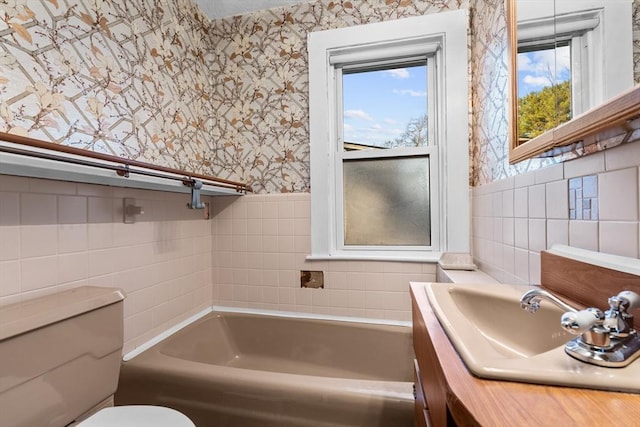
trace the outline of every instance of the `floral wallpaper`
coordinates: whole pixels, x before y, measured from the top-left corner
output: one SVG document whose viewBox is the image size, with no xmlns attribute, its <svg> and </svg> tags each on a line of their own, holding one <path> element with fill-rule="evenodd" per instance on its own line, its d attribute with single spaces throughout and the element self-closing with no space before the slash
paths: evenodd
<svg viewBox="0 0 640 427">
<path fill-rule="evenodd" d="M 465 8 L 470 9 L 470 127 L 471 185 L 479 185 L 588 152 L 582 147 L 544 159 L 535 159 L 512 166 L 508 165 L 506 103 L 507 70 L 504 0 L 319 0 L 210 22 L 190 0 L 0 0 L 0 130 L 162 165 L 247 182 L 258 193 L 309 192 L 308 85 L 306 39 L 308 32 Z M 636 30 L 636 75 L 640 75 L 640 31 Z M 634 22 L 638 23 L 640 0 L 634 0 Z"/>
<path fill-rule="evenodd" d="M 188 0 L 0 0 L 0 131 L 26 135 L 43 140 L 203 173 L 212 172 L 204 153 L 212 149 L 207 120 L 212 114 L 210 99 L 209 20 Z"/>
<path fill-rule="evenodd" d="M 309 192 L 308 68 L 306 40 L 308 32 L 363 24 L 468 7 L 466 0 L 348 0 L 336 1 L 322 0 L 283 8 L 278 8 L 212 22 L 212 36 L 216 43 L 211 68 L 214 79 L 212 98 L 216 114 L 212 134 L 214 140 L 222 142 L 215 149 L 213 162 L 222 169 L 217 171 L 222 176 L 250 183 L 256 192 Z"/>
<path fill-rule="evenodd" d="M 634 80 L 636 84 L 640 84 L 640 0 L 634 0 L 633 5 L 632 19 L 633 23 L 633 52 L 634 74 Z"/>
<path fill-rule="evenodd" d="M 309 192 L 308 97 L 306 35 L 310 31 L 361 24 L 468 7 L 467 0 L 322 0 L 210 22 L 190 0 L 0 0 L 0 131 L 25 135 L 49 141 L 246 182 L 257 192 Z"/>
<path fill-rule="evenodd" d="M 506 50 L 506 21 L 504 1 L 500 0 L 476 1 L 472 14 L 471 26 L 474 37 L 471 38 L 470 70 L 471 82 L 471 107 L 470 184 L 475 185 L 493 180 L 497 176 L 506 174 L 504 157 L 508 155 L 507 146 L 507 137 L 508 127 L 507 116 L 508 82 Z"/>
<path fill-rule="evenodd" d="M 577 146 L 551 153 L 548 157 L 532 159 L 509 166 L 508 155 L 506 25 L 504 0 L 445 1 L 375 0 L 334 1 L 322 0 L 284 8 L 278 8 L 212 22 L 212 34 L 216 44 L 212 68 L 214 79 L 212 99 L 216 110 L 216 122 L 212 129 L 214 140 L 225 142 L 217 146 L 213 163 L 220 166 L 216 173 L 224 177 L 249 182 L 257 192 L 309 192 L 308 98 L 306 34 L 311 31 L 355 25 L 468 7 L 471 15 L 470 48 L 471 63 L 469 67 L 471 103 L 470 120 L 470 185 L 479 185 L 583 155 L 614 145 L 619 141 L 600 141 L 589 146 Z M 634 0 L 637 12 L 640 0 Z"/>
</svg>

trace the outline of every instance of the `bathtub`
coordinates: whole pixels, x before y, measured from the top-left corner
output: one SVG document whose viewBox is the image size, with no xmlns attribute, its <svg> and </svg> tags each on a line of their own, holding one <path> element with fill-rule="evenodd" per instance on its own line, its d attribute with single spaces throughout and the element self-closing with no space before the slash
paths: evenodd
<svg viewBox="0 0 640 427">
<path fill-rule="evenodd" d="M 188 415 L 198 427 L 307 426 L 372 426 L 413 427 L 413 357 L 411 327 L 405 326 L 320 319 L 297 318 L 271 315 L 214 311 L 184 328 L 123 364 L 115 404 L 151 404 L 172 407 Z"/>
</svg>

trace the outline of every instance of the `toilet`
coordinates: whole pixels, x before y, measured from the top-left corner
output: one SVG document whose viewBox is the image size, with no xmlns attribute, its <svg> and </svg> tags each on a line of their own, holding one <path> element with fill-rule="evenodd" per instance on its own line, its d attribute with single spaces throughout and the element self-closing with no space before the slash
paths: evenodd
<svg viewBox="0 0 640 427">
<path fill-rule="evenodd" d="M 89 418 L 75 425 L 75 427 L 152 427 L 160 426 L 165 427 L 173 426 L 182 427 L 191 427 L 195 425 L 183 414 L 175 410 L 163 407 L 142 405 L 132 405 L 130 406 L 125 406 L 104 408 Z"/>
<path fill-rule="evenodd" d="M 36 426 L 63 427 L 196 427 L 185 415 L 170 408 L 144 405 L 114 406 L 113 396 L 117 387 L 124 339 L 123 328 L 123 306 L 124 294 L 120 289 L 84 286 L 13 304 L 0 307 L 0 425 L 4 427 L 32 427 Z"/>
</svg>

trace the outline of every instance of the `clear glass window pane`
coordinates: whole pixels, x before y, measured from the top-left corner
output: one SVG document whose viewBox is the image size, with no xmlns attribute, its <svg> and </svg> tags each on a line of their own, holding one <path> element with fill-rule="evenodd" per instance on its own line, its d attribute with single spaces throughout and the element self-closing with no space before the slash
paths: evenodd
<svg viewBox="0 0 640 427">
<path fill-rule="evenodd" d="M 345 160 L 343 164 L 344 190 L 344 243 L 347 247 L 351 245 L 376 246 L 431 246 L 430 219 L 429 156 L 424 156 L 374 159 Z"/>
<path fill-rule="evenodd" d="M 562 45 L 547 45 L 530 48 L 518 54 L 517 62 L 518 66 L 518 131 L 519 139 L 523 142 L 533 138 L 571 119 L 571 70 L 570 45 L 566 43 Z"/>
<path fill-rule="evenodd" d="M 413 63 L 409 66 L 398 65 L 392 68 L 358 71 L 344 71 L 342 83 L 343 99 L 343 142 L 345 151 L 400 147 L 419 147 L 428 145 L 427 116 L 427 68 L 426 61 L 417 65 Z"/>
</svg>

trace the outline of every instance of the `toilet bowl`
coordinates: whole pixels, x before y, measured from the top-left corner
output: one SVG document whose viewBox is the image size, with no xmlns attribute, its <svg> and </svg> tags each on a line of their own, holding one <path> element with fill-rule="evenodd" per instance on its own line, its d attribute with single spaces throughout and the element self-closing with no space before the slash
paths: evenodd
<svg viewBox="0 0 640 427">
<path fill-rule="evenodd" d="M 84 286 L 34 299 L 0 307 L 0 427 L 31 427 L 36 426 L 59 427 L 196 427 L 186 416 L 170 408 L 139 405 L 113 407 L 113 396 L 117 388 L 124 338 L 123 302 L 125 295 L 120 289 Z M 36 411 L 33 406 L 34 401 L 39 404 Z"/>
<path fill-rule="evenodd" d="M 175 410 L 165 407 L 141 405 L 133 405 L 129 406 L 124 406 L 105 408 L 99 411 L 87 419 L 79 423 L 76 427 L 184 427 L 195 427 L 195 425 L 183 414 Z"/>
</svg>

